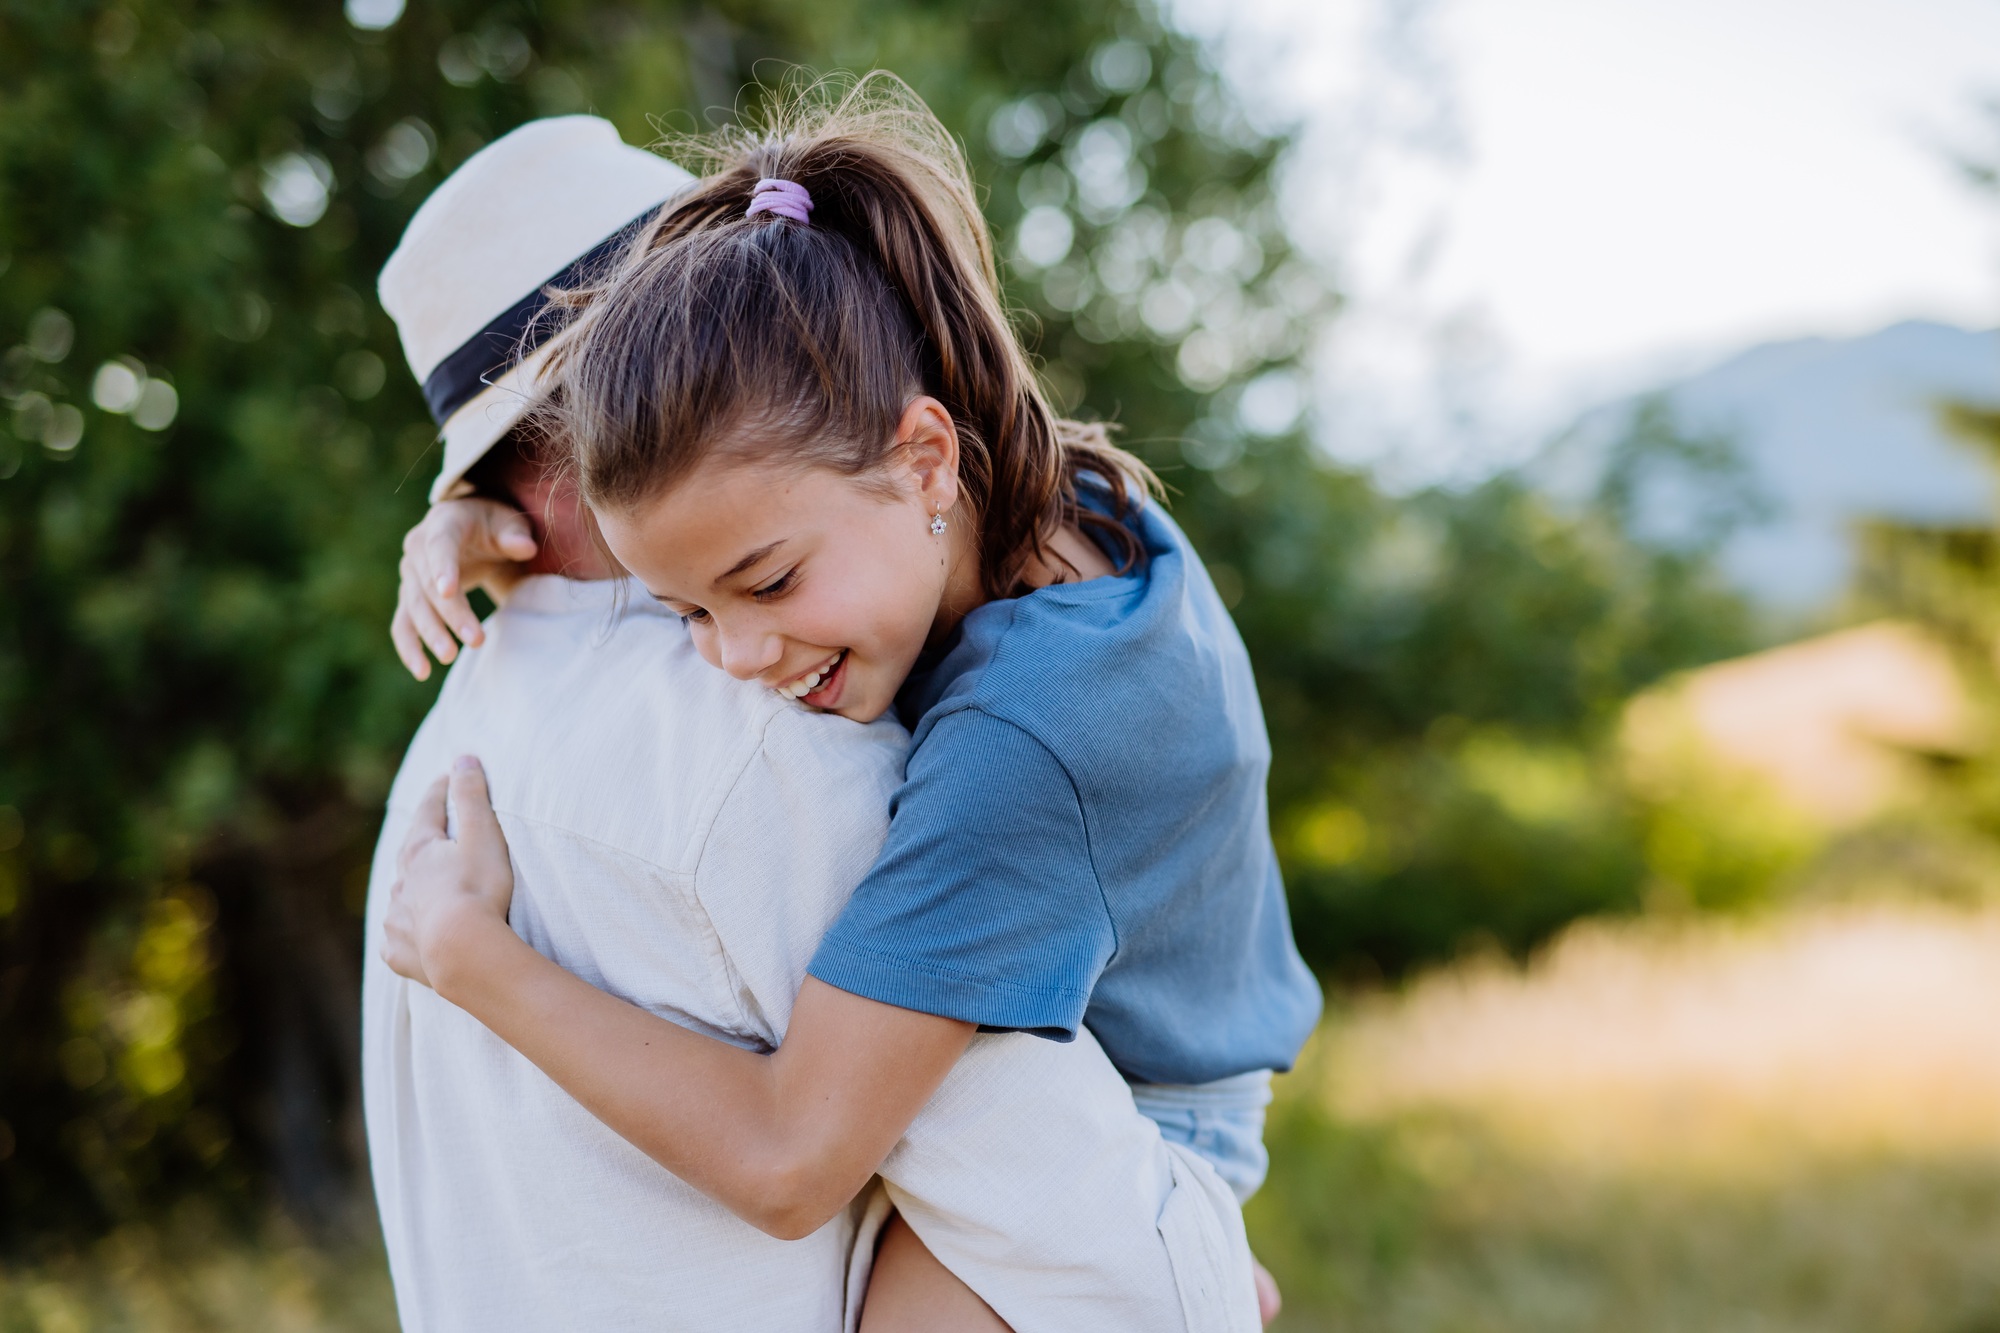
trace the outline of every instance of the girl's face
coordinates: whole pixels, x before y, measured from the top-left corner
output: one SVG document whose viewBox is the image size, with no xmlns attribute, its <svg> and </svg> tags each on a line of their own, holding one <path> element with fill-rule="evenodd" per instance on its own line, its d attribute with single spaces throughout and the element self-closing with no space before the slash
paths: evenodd
<svg viewBox="0 0 2000 1333">
<path fill-rule="evenodd" d="M 871 722 L 888 710 L 928 640 L 954 623 L 978 596 L 969 523 L 955 522 L 957 441 L 948 416 L 934 399 L 918 398 L 905 413 L 888 467 L 871 477 L 849 478 L 828 469 L 720 459 L 704 464 L 662 496 L 627 512 L 598 514 L 602 534 L 619 560 L 661 602 L 686 618 L 697 650 L 713 666 L 853 720 Z M 945 534 L 932 533 L 932 519 L 941 512 L 948 520 Z"/>
</svg>

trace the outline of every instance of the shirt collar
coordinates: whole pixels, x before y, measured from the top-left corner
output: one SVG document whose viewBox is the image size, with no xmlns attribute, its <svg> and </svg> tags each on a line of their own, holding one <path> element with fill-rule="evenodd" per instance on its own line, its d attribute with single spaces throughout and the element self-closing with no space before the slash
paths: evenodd
<svg viewBox="0 0 2000 1333">
<path fill-rule="evenodd" d="M 635 579 L 578 580 L 558 575 L 535 575 L 523 580 L 508 597 L 505 609 L 531 614 L 607 613 L 617 607 L 621 599 L 629 607 L 662 609 Z"/>
</svg>

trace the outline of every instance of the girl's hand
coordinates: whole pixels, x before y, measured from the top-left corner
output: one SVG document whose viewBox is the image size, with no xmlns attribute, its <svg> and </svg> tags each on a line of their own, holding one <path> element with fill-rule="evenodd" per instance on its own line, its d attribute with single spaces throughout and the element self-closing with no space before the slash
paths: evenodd
<svg viewBox="0 0 2000 1333">
<path fill-rule="evenodd" d="M 432 670 L 424 648 L 445 665 L 455 660 L 459 640 L 471 647 L 483 643 L 483 630 L 466 595 L 472 587 L 482 587 L 499 602 L 525 575 L 524 565 L 538 553 L 528 518 L 518 510 L 494 500 L 467 498 L 439 502 L 406 535 L 400 569 L 400 590 L 390 633 L 400 658 L 418 680 L 426 680 Z"/>
<path fill-rule="evenodd" d="M 399 857 L 399 878 L 392 887 L 382 949 L 383 959 L 396 973 L 446 993 L 454 968 L 465 965 L 481 940 L 491 938 L 496 927 L 515 942 L 507 921 L 513 883 L 508 847 L 493 810 L 482 768 L 475 758 L 460 757 L 449 776 L 434 783 L 421 801 Z M 446 833 L 447 790 L 457 824 L 455 839 Z"/>
</svg>

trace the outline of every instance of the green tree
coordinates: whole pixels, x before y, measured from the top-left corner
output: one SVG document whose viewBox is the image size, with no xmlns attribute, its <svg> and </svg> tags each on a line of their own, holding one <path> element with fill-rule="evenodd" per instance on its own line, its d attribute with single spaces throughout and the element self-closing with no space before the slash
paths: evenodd
<svg viewBox="0 0 2000 1333">
<path fill-rule="evenodd" d="M 1859 554 L 1851 601 L 1859 612 L 1902 616 L 1926 627 L 1953 651 L 1964 679 L 1972 686 L 1975 702 L 1990 712 L 2000 695 L 2000 672 L 1996 672 L 1995 646 L 2000 644 L 2000 509 L 1989 521 L 1940 525 L 1878 518 L 1859 525 Z M 1937 814 L 1987 840 L 2000 839 L 2000 766 L 1990 744 L 1969 755 L 1930 755 L 1937 769 Z M 1939 424 L 1990 468 L 2000 473 L 2000 404 L 1949 400 L 1937 406 Z M 2000 193 L 2000 154 L 1989 148 L 1985 155 L 1961 154 L 1958 164 L 1971 186 L 1989 194 Z M 2000 106 L 1989 102 L 1982 108 L 1990 134 L 2000 130 Z"/>
<path fill-rule="evenodd" d="M 9 1226 L 93 1225 L 197 1185 L 254 1201 L 269 1178 L 293 1206 L 323 1215 L 345 1196 L 359 1158 L 354 1076 L 360 906 L 377 809 L 404 742 L 432 696 L 398 669 L 384 641 L 397 540 L 421 509 L 432 435 L 371 285 L 423 194 L 482 143 L 532 115 L 596 109 L 634 142 L 730 114 L 746 82 L 788 67 L 897 69 L 965 136 L 1031 303 L 1044 315 L 1049 380 L 1065 397 L 1165 438 L 1199 416 L 1209 390 L 1294 358 L 1312 307 L 1288 262 L 1266 187 L 1277 144 L 1250 133 L 1196 50 L 1131 0 L 966 4 L 437 3 L 350 0 L 346 14 L 252 0 L 163 0 L 51 5 L 8 0 L 0 10 L 0 375 L 11 426 L 0 441 L 0 902 L 0 1167 Z M 1196 320 L 1195 304 L 1220 301 L 1238 322 Z"/>
<path fill-rule="evenodd" d="M 1611 741 L 1631 694 L 1676 670 L 1743 651 L 1753 639 L 1748 607 L 1716 577 L 1712 555 L 1724 529 L 1703 530 L 1681 544 L 1636 539 L 1625 481 L 1635 471 L 1680 462 L 1700 446 L 1643 403 L 1608 450 L 1604 484 L 1587 504 L 1563 505 L 1513 471 L 1463 491 L 1435 490 L 1394 502 L 1340 475 L 1292 462 L 1297 474 L 1216 514 L 1205 550 L 1240 553 L 1253 590 L 1237 613 L 1257 662 L 1267 714 L 1279 743 L 1273 786 L 1274 821 L 1301 946 L 1316 966 L 1376 977 L 1447 957 L 1474 940 L 1523 953 L 1578 916 L 1640 907 L 1652 872 L 1644 853 L 1644 810 L 1626 789 Z M 1703 505 L 1711 510 L 1735 506 L 1728 483 Z"/>
<path fill-rule="evenodd" d="M 966 142 L 1006 256 L 1009 287 L 1054 396 L 1076 413 L 1110 419 L 1164 474 L 1255 655 L 1278 754 L 1272 794 L 1309 952 L 1323 961 L 1363 954 L 1388 968 L 1440 953 L 1482 925 L 1520 943 L 1613 898 L 1601 874 L 1550 897 L 1540 872 L 1569 849 L 1533 802 L 1484 794 L 1513 763 L 1557 770 L 1634 684 L 1718 650 L 1719 601 L 1699 571 L 1638 547 L 1604 508 L 1568 512 L 1510 476 L 1466 492 L 1393 499 L 1313 455 L 1300 357 L 1337 300 L 1286 244 L 1271 181 L 1283 141 L 1255 132 L 1195 46 L 1164 27 L 1146 0 L 720 0 L 701 6 L 640 0 L 348 0 L 345 13 L 252 0 L 0 1 L 0 507 L 0 1182 L 10 1236 L 53 1225 L 94 1226 L 198 1187 L 251 1205 L 268 1189 L 307 1215 L 327 1215 L 349 1194 L 360 1152 L 354 1081 L 360 911 L 378 808 L 405 741 L 433 695 L 406 677 L 386 644 L 395 554 L 435 464 L 430 426 L 372 290 L 375 275 L 422 196 L 480 145 L 531 116 L 595 109 L 636 143 L 732 114 L 747 81 L 805 67 L 901 72 Z M 1435 845 L 1430 876 L 1347 853 L 1368 790 L 1387 792 L 1364 818 L 1404 811 L 1412 845 Z M 1443 753 L 1449 782 L 1405 781 Z"/>
</svg>

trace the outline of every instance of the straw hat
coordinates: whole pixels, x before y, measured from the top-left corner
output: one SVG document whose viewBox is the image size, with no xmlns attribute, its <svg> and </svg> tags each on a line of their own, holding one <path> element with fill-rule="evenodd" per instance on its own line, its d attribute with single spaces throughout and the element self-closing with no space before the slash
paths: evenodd
<svg viewBox="0 0 2000 1333">
<path fill-rule="evenodd" d="M 609 264 L 660 204 L 693 183 L 692 175 L 651 153 L 624 144 L 614 126 L 599 117 L 576 115 L 530 121 L 484 148 L 459 167 L 419 208 L 381 274 L 378 289 L 383 307 L 396 322 L 409 365 L 423 389 L 444 443 L 443 468 L 430 493 L 433 503 L 452 493 L 467 470 L 516 423 L 538 397 L 540 373 L 554 347 L 544 289 L 571 284 Z"/>
</svg>

